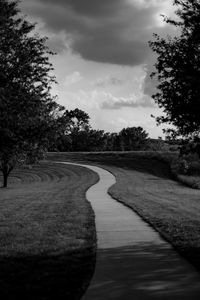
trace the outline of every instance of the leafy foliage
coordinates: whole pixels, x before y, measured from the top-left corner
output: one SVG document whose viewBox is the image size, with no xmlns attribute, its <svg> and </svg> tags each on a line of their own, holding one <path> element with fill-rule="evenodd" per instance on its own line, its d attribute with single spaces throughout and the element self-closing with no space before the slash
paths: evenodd
<svg viewBox="0 0 200 300">
<path fill-rule="evenodd" d="M 78 109 L 68 111 L 67 109 L 62 116 L 57 120 L 61 125 L 62 130 L 59 130 L 59 134 L 55 140 L 54 145 L 48 150 L 59 151 L 76 151 L 74 152 L 83 151 L 121 151 L 140 150 L 144 150 L 149 142 L 148 135 L 142 127 L 136 127 L 126 128 L 122 129 L 119 133 L 113 133 L 105 132 L 102 130 L 96 130 L 92 128 L 89 122 L 89 116 L 85 112 Z"/>
<path fill-rule="evenodd" d="M 63 114 L 58 118 L 56 122 L 59 129 L 53 145 L 48 150 L 55 151 L 95 151 L 100 149 L 103 150 L 104 148 L 105 134 L 103 130 L 94 130 L 89 123 L 90 118 L 88 114 L 81 110 L 77 108 L 69 111 L 65 110 Z"/>
<path fill-rule="evenodd" d="M 144 149 L 146 144 L 148 140 L 147 139 L 148 135 L 142 127 L 129 127 L 122 129 L 119 134 L 119 136 L 121 143 L 121 147 L 123 151 L 138 150 Z"/>
<path fill-rule="evenodd" d="M 41 38 L 38 34 L 34 34 L 35 25 L 31 24 L 23 17 L 19 13 L 17 1 L 10 1 L 4 0 L 0 2 L 0 105 L 0 169 L 3 173 L 4 177 L 4 186 L 7 186 L 7 177 L 16 164 L 25 162 L 29 159 L 33 160 L 42 153 L 47 148 L 51 134 L 54 129 L 56 114 L 62 109 L 56 102 L 50 93 L 52 83 L 55 83 L 55 77 L 49 74 L 53 69 L 52 65 L 49 60 L 49 55 L 53 54 L 46 45 L 46 38 Z"/>
<path fill-rule="evenodd" d="M 175 0 L 174 5 L 179 7 L 176 13 L 178 20 L 173 20 L 169 18 L 165 18 L 166 22 L 176 27 L 178 32 L 180 32 L 179 36 L 163 38 L 154 33 L 154 41 L 150 41 L 150 46 L 157 55 L 157 61 L 155 65 L 156 71 L 152 75 L 157 77 L 159 83 L 157 87 L 158 91 L 153 97 L 158 106 L 164 110 L 166 116 L 161 116 L 157 118 L 157 123 L 168 123 L 174 125 L 176 129 L 174 130 L 167 130 L 167 133 L 188 137 L 198 136 L 200 132 L 200 4 L 198 0 Z"/>
</svg>

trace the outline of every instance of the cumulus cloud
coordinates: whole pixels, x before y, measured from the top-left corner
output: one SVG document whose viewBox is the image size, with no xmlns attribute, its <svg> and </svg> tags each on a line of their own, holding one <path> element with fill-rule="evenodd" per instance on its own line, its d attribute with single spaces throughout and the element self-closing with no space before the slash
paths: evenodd
<svg viewBox="0 0 200 300">
<path fill-rule="evenodd" d="M 124 107 L 130 107 L 134 108 L 139 107 L 153 107 L 154 105 L 154 103 L 150 97 L 143 95 L 137 95 L 133 94 L 128 97 L 116 97 L 114 96 L 110 93 L 104 93 L 104 99 L 106 99 L 102 102 L 101 107 L 103 109 L 114 109 L 114 110 L 123 108 Z"/>
<path fill-rule="evenodd" d="M 105 76 L 107 77 L 97 79 L 94 83 L 94 86 L 101 87 L 99 88 L 104 88 L 108 86 L 120 86 L 124 84 L 125 83 L 125 79 L 123 79 L 113 75 L 108 75 L 110 76 Z"/>
<path fill-rule="evenodd" d="M 69 86 L 70 85 L 75 84 L 81 81 L 83 78 L 79 72 L 77 71 L 76 71 L 71 74 L 65 77 L 64 84 L 65 86 Z"/>
<path fill-rule="evenodd" d="M 69 35 L 72 41 L 71 46 L 74 52 L 79 53 L 84 59 L 100 62 L 124 65 L 138 65 L 146 61 L 151 52 L 148 47 L 147 41 L 152 38 L 152 32 L 165 32 L 168 27 L 161 27 L 158 18 L 161 13 L 165 13 L 166 9 L 166 3 L 171 3 L 171 0 L 103 0 L 56 0 L 27 0 L 21 3 L 23 8 L 28 14 L 42 19 L 48 29 L 55 32 L 59 32 L 63 31 Z"/>
</svg>

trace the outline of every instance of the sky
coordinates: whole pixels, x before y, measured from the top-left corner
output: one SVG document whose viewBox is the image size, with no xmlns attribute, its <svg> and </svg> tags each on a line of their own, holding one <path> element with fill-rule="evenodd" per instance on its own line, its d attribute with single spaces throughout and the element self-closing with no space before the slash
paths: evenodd
<svg viewBox="0 0 200 300">
<path fill-rule="evenodd" d="M 49 37 L 48 46 L 58 54 L 51 58 L 58 84 L 53 87 L 52 93 L 58 95 L 58 102 L 63 105 L 69 110 L 78 108 L 88 113 L 91 119 L 90 123 L 94 129 L 102 129 L 108 132 L 118 132 L 125 127 L 141 126 L 148 132 L 150 137 L 155 138 L 162 135 L 162 127 L 157 127 L 155 121 L 151 116 L 152 114 L 156 116 L 162 113 L 151 97 L 155 90 L 155 83 L 150 79 L 149 75 L 153 69 L 156 57 L 148 45 L 148 41 L 153 39 L 153 32 L 163 36 L 174 34 L 174 28 L 164 23 L 162 15 L 173 16 L 174 10 L 171 0 L 41 0 L 21 0 L 20 8 L 30 21 L 37 22 L 36 31 Z"/>
</svg>

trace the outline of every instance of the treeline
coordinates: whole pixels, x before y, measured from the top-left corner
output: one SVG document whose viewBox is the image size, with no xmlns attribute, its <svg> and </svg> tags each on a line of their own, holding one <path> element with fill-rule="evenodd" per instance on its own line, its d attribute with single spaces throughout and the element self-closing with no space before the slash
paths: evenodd
<svg viewBox="0 0 200 300">
<path fill-rule="evenodd" d="M 48 151 L 59 151 L 63 152 L 70 151 L 125 151 L 144 150 L 148 148 L 150 144 L 150 140 L 148 137 L 148 133 L 141 127 L 128 127 L 123 129 L 118 133 L 110 133 L 103 130 L 96 130 L 91 127 L 90 123 L 90 119 L 89 115 L 78 108 L 69 111 L 65 110 L 61 116 L 57 117 L 57 128 L 55 136 L 51 137 Z"/>
</svg>

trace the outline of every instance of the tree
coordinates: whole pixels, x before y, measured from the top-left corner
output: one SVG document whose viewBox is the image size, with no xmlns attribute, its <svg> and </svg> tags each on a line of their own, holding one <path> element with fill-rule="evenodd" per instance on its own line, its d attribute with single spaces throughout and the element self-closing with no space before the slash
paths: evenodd
<svg viewBox="0 0 200 300">
<path fill-rule="evenodd" d="M 49 55 L 53 54 L 46 45 L 46 38 L 42 38 L 37 34 L 33 33 L 35 26 L 22 17 L 18 8 L 18 1 L 13 1 L 1 0 L 0 3 L 0 170 L 2 170 L 4 181 L 2 186 L 7 187 L 7 180 L 10 173 L 17 164 L 26 162 L 29 160 L 33 161 L 45 151 L 49 144 L 50 138 L 55 130 L 55 123 L 56 117 L 63 108 L 58 105 L 50 93 L 52 83 L 55 83 L 55 76 L 49 75 L 53 68 L 49 60 Z"/>
<path fill-rule="evenodd" d="M 105 136 L 105 151 L 118 151 L 122 150 L 120 148 L 120 144 L 119 137 L 118 133 L 112 133 L 108 132 L 104 134 Z"/>
<path fill-rule="evenodd" d="M 86 131 L 88 131 L 90 126 L 89 125 L 89 115 L 83 111 L 77 108 L 76 109 L 69 111 L 66 112 L 67 115 L 70 119 L 70 127 L 69 131 L 71 140 L 71 151 L 80 151 L 83 149 L 83 145 L 85 142 L 85 135 Z"/>
<path fill-rule="evenodd" d="M 91 129 L 90 125 L 89 124 L 89 115 L 83 111 L 77 108 L 76 109 L 68 111 L 68 110 L 63 111 L 57 119 L 56 121 L 57 127 L 58 128 L 57 133 L 54 138 L 54 144 L 49 148 L 57 151 L 79 151 L 83 150 L 83 147 L 85 149 L 87 143 L 88 133 Z"/>
<path fill-rule="evenodd" d="M 176 13 L 178 20 L 173 20 L 169 18 L 165 18 L 166 22 L 176 27 L 180 33 L 178 37 L 170 37 L 164 38 L 160 37 L 156 34 L 154 34 L 154 41 L 150 41 L 150 46 L 157 55 L 157 61 L 155 65 L 156 71 L 151 75 L 157 77 L 158 81 L 158 91 L 153 97 L 158 106 L 164 110 L 165 116 L 156 117 L 158 124 L 165 123 L 172 124 L 175 128 L 175 130 L 167 130 L 168 133 L 172 132 L 177 136 L 188 137 L 199 136 L 200 132 L 200 4 L 199 0 L 174 0 L 174 5 L 179 7 Z"/>
<path fill-rule="evenodd" d="M 121 144 L 121 150 L 124 151 L 139 150 L 143 150 L 146 146 L 148 139 L 148 135 L 145 130 L 141 127 L 129 127 L 122 129 L 119 133 L 119 137 Z"/>
<path fill-rule="evenodd" d="M 80 131 L 79 147 L 79 151 L 103 151 L 105 148 L 106 140 L 106 136 L 103 130 L 97 130 L 93 129 L 89 126 L 88 125 L 87 129 L 81 132 Z"/>
</svg>

